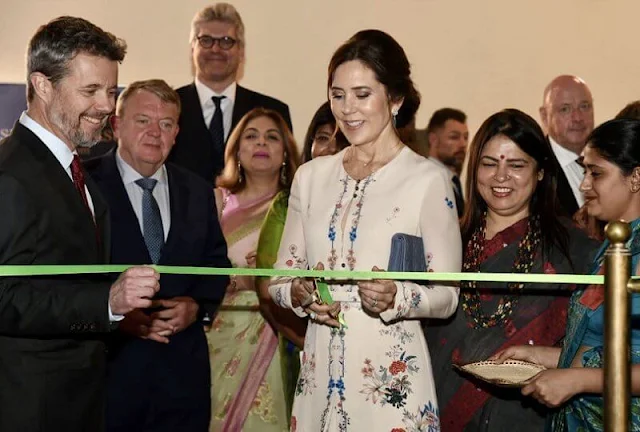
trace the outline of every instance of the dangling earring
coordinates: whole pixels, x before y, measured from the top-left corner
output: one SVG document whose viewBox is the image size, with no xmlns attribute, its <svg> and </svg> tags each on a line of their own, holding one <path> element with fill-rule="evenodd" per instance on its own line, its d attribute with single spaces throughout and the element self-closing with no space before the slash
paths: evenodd
<svg viewBox="0 0 640 432">
<path fill-rule="evenodd" d="M 392 123 L 394 128 L 396 127 L 397 121 L 397 116 L 398 112 L 396 111 L 392 111 Z"/>
<path fill-rule="evenodd" d="M 238 177 L 238 183 L 242 183 L 243 181 L 242 167 L 239 159 L 237 163 Z"/>
<path fill-rule="evenodd" d="M 280 180 L 282 185 L 285 186 L 286 186 L 287 182 L 286 165 L 286 161 L 283 161 L 280 173 Z"/>
</svg>

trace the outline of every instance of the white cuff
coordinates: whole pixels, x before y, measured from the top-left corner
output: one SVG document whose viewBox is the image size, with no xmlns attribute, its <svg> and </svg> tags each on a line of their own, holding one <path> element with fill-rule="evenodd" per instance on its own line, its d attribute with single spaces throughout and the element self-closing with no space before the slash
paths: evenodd
<svg viewBox="0 0 640 432">
<path fill-rule="evenodd" d="M 411 302 L 414 297 L 414 291 L 408 287 L 402 282 L 398 281 L 394 281 L 397 289 L 394 302 L 394 307 L 380 313 L 381 320 L 387 323 L 397 320 L 403 317 L 407 314 L 409 307 L 412 303 Z M 419 293 L 417 296 L 417 303 L 420 299 Z"/>
<path fill-rule="evenodd" d="M 112 312 L 110 304 L 108 305 L 108 309 L 109 321 L 112 322 L 116 322 L 120 321 L 125 318 L 124 317 L 123 315 L 114 315 Z"/>
</svg>

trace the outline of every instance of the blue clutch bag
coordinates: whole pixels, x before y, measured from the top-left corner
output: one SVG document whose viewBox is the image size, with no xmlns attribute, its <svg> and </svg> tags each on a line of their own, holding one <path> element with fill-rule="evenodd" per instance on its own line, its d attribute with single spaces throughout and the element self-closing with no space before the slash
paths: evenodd
<svg viewBox="0 0 640 432">
<path fill-rule="evenodd" d="M 391 250 L 388 264 L 387 271 L 410 272 L 426 272 L 427 270 L 423 241 L 421 237 L 401 233 L 397 233 L 393 235 L 391 243 Z"/>
</svg>

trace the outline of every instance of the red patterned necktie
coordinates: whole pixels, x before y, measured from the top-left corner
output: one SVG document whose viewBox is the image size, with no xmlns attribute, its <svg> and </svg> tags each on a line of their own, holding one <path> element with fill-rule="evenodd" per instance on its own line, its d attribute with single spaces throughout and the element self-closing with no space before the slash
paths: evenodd
<svg viewBox="0 0 640 432">
<path fill-rule="evenodd" d="M 85 183 L 84 174 L 82 170 L 80 159 L 78 155 L 74 153 L 71 168 L 72 177 L 74 185 L 79 193 L 86 207 L 91 211 L 89 205 L 85 187 Z"/>
</svg>

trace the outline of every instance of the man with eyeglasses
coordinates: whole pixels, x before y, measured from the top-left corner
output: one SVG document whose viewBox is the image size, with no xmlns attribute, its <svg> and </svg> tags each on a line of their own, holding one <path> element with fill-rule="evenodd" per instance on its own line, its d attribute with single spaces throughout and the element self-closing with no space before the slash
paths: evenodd
<svg viewBox="0 0 640 432">
<path fill-rule="evenodd" d="M 213 185 L 216 177 L 224 167 L 224 151 L 226 140 L 235 126 L 243 116 L 253 108 L 260 107 L 274 110 L 280 113 L 291 129 L 291 120 L 288 106 L 279 100 L 250 90 L 238 85 L 236 81 L 239 67 L 244 58 L 244 24 L 236 9 L 228 3 L 217 3 L 198 12 L 192 21 L 190 41 L 192 54 L 192 66 L 195 77 L 194 82 L 178 89 L 182 105 L 182 111 L 179 124 L 180 131 L 176 139 L 176 143 L 168 160 L 182 166 L 196 173 Z"/>
<path fill-rule="evenodd" d="M 586 144 L 586 140 L 594 127 L 593 99 L 590 91 L 584 80 L 576 76 L 570 75 L 561 75 L 552 80 L 544 90 L 543 103 L 539 110 L 543 126 L 547 133 L 555 156 L 558 163 L 558 194 L 563 210 L 571 217 L 584 203 L 584 198 L 579 188 L 583 178 L 583 168 L 577 161 Z"/>
</svg>

